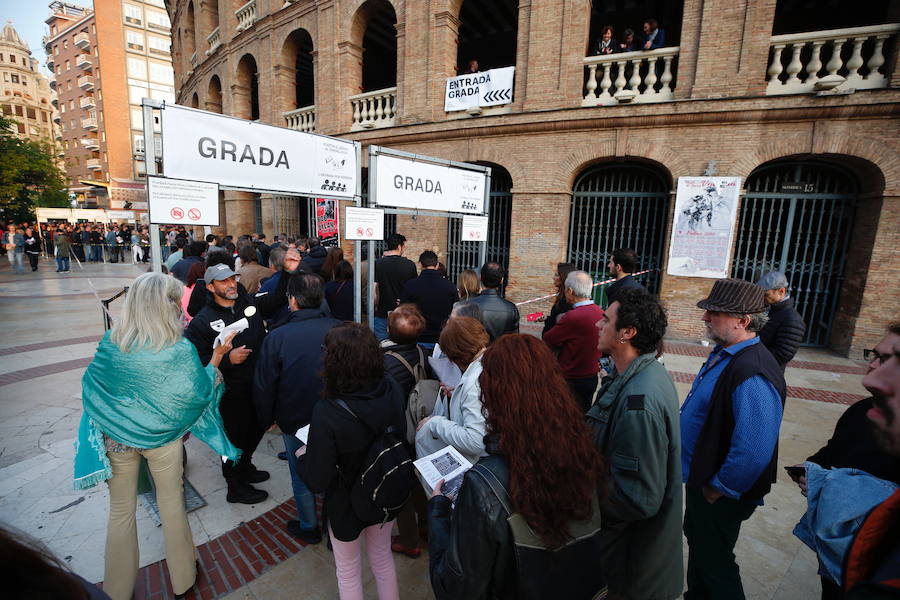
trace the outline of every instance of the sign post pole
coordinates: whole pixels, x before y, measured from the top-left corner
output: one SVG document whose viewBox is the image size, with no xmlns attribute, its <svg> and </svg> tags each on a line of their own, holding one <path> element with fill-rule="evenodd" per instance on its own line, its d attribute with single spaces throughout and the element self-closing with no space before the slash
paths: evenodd
<svg viewBox="0 0 900 600">
<path fill-rule="evenodd" d="M 362 295 L 361 286 L 361 242 L 357 239 L 354 243 L 354 270 L 353 274 L 354 280 L 354 321 L 361 324 L 361 299 Z M 357 177 L 356 188 L 354 198 L 356 207 L 361 207 L 362 203 L 361 190 L 362 183 L 360 177 Z M 357 142 L 355 147 L 357 166 L 361 167 L 361 143 Z M 371 271 L 372 267 L 370 260 L 369 268 Z"/>
<path fill-rule="evenodd" d="M 153 112 L 154 106 L 159 107 L 158 103 L 144 97 L 142 102 L 145 157 L 145 170 L 146 176 L 157 175 L 155 136 L 153 118 Z M 151 263 L 152 271 L 158 273 L 162 271 L 161 248 L 159 237 L 159 225 L 150 223 Z M 149 203 L 149 182 L 146 188 Z"/>
<path fill-rule="evenodd" d="M 368 292 L 367 305 L 367 316 L 369 328 L 374 331 L 375 329 L 374 319 L 375 285 L 375 242 L 370 239 L 367 243 L 368 249 L 368 277 L 367 288 Z M 377 156 L 378 146 L 373 145 L 369 149 L 369 185 L 368 189 L 369 197 L 369 206 L 377 206 Z"/>
<path fill-rule="evenodd" d="M 486 175 L 484 194 L 484 201 L 483 210 L 484 214 L 489 215 L 490 201 L 491 170 L 488 168 Z M 486 263 L 487 255 L 487 250 L 488 240 L 483 240 L 479 246 L 479 263 L 478 267 L 480 273 L 480 268 Z"/>
</svg>

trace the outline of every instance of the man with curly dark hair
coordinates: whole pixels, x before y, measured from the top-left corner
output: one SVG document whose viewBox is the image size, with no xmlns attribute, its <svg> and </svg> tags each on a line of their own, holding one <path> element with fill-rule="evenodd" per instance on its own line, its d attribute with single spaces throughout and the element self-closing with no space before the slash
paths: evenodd
<svg viewBox="0 0 900 600">
<path fill-rule="evenodd" d="M 597 447 L 610 463 L 609 494 L 601 501 L 602 527 L 601 567 L 607 577 L 610 599 L 666 599 L 681 596 L 683 569 L 681 546 L 682 498 L 680 451 L 679 399 L 672 379 L 657 358 L 661 353 L 668 318 L 658 300 L 642 289 L 622 289 L 596 325 L 599 331 L 598 349 L 612 358 L 615 368 L 611 379 L 599 390 L 597 401 L 587 413 Z"/>
</svg>

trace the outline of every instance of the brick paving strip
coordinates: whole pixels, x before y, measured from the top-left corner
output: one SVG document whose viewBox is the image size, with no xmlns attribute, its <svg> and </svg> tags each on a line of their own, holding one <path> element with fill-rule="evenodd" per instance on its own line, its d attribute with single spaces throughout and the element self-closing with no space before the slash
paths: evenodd
<svg viewBox="0 0 900 600">
<path fill-rule="evenodd" d="M 298 553 L 306 544 L 284 532 L 284 523 L 296 514 L 296 501 L 292 498 L 249 522 L 242 522 L 234 529 L 197 547 L 198 561 L 197 579 L 194 586 L 186 596 L 187 600 L 210 600 L 221 597 L 245 586 L 272 568 Z M 166 560 L 162 560 L 141 568 L 137 578 L 134 600 L 160 600 L 173 598 Z"/>
<path fill-rule="evenodd" d="M 2 356 L 32 351 L 72 345 L 95 342 L 99 342 L 103 337 L 99 335 L 88 336 L 58 340 L 54 340 L 26 345 L 4 348 L 0 349 L 0 356 Z"/>
<path fill-rule="evenodd" d="M 44 376 L 51 375 L 71 370 L 86 368 L 94 358 L 92 357 L 86 357 L 77 359 L 10 372 L 0 375 L 0 387 Z"/>
</svg>

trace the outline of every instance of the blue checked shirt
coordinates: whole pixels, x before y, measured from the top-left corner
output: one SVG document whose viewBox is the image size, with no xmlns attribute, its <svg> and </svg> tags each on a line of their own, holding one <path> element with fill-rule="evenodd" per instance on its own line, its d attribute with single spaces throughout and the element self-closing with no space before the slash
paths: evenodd
<svg viewBox="0 0 900 600">
<path fill-rule="evenodd" d="M 756 482 L 770 462 L 778 439 L 783 410 L 781 399 L 775 387 L 764 377 L 757 375 L 746 380 L 734 389 L 732 396 L 732 405 L 735 421 L 735 427 L 729 452 L 718 472 L 707 484 L 729 498 L 737 499 Z M 694 381 L 691 390 L 681 408 L 682 465 L 683 481 L 687 483 L 696 444 L 707 418 L 714 388 L 719 377 L 734 355 L 744 348 L 759 342 L 759 337 L 753 338 L 726 348 L 716 345 Z"/>
</svg>

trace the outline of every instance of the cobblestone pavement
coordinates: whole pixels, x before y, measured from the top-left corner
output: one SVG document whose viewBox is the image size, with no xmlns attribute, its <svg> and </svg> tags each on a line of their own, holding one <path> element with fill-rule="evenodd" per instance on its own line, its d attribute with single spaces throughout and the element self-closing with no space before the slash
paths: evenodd
<svg viewBox="0 0 900 600">
<path fill-rule="evenodd" d="M 139 265 L 86 265 L 84 270 L 56 275 L 54 263 L 45 260 L 37 273 L 15 276 L 4 259 L 0 265 L 0 316 L 4 334 L 0 339 L 0 520 L 43 541 L 77 573 L 94 582 L 102 580 L 108 496 L 105 486 L 77 493 L 71 486 L 73 446 L 80 414 L 80 379 L 104 330 L 98 299 L 110 297 L 146 269 Z M 227 504 L 217 455 L 194 439 L 187 441 L 187 477 L 209 504 L 188 515 L 202 563 L 195 598 L 337 598 L 332 556 L 323 544 L 305 548 L 283 532 L 283 524 L 294 509 L 287 466 L 275 456 L 281 448 L 279 436 L 267 434 L 255 456 L 256 465 L 273 473 L 272 480 L 260 485 L 271 494 L 267 502 L 252 506 Z M 744 527 L 736 550 L 748 598 L 794 600 L 819 597 L 815 557 L 790 533 L 806 507 L 794 484 L 782 479 Z M 804 349 L 787 370 L 789 394 L 781 436 L 779 466 L 802 461 L 829 438 L 834 424 L 846 407 L 866 394 L 860 383 L 865 365 L 822 351 Z M 162 533 L 142 506 L 137 509 L 142 568 L 135 597 L 152 599 L 172 597 L 165 565 Z M 663 358 L 683 399 L 709 348 L 683 341 L 671 341 Z M 403 598 L 432 598 L 427 573 L 427 553 L 415 560 L 397 556 L 396 563 Z M 365 568 L 366 597 L 375 597 L 374 582 Z M 523 331 L 536 334 L 540 328 L 523 322 Z"/>
</svg>

